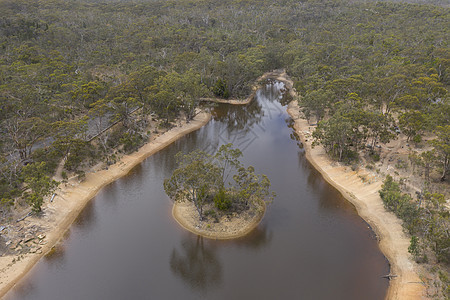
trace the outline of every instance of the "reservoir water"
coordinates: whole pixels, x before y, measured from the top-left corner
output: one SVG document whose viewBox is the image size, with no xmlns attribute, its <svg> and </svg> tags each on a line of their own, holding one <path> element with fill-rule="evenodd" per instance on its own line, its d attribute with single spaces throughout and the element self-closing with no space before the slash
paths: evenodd
<svg viewBox="0 0 450 300">
<path fill-rule="evenodd" d="M 281 93 L 283 85 L 276 82 L 268 84 L 257 92 L 256 99 L 246 106 L 221 105 L 212 109 L 213 120 L 203 128 L 184 137 L 146 160 L 127 175 L 104 188 L 86 207 L 56 249 L 40 261 L 20 284 L 7 295 L 6 299 L 277 299 L 384 299 L 389 282 L 380 276 L 390 273 L 388 262 L 379 250 L 375 235 L 354 209 L 308 162 L 292 128 L 292 121 L 286 112 L 287 101 Z M 186 152 L 199 148 L 211 153 L 221 145 L 230 142 L 243 151 L 243 164 L 254 166 L 257 172 L 267 174 L 277 195 L 269 206 L 261 224 L 247 236 L 234 240 L 219 241 L 204 239 L 182 229 L 171 216 L 172 203 L 164 193 L 162 181 L 169 176 L 174 168 L 174 155 L 180 151 Z"/>
</svg>

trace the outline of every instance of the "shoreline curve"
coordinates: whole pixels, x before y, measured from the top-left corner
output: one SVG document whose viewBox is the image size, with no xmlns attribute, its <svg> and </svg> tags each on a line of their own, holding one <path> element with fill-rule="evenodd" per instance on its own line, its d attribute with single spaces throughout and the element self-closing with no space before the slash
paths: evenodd
<svg viewBox="0 0 450 300">
<path fill-rule="evenodd" d="M 86 178 L 83 182 L 64 187 L 57 190 L 58 195 L 52 203 L 46 203 L 47 207 L 53 211 L 59 211 L 53 217 L 53 221 L 45 225 L 53 229 L 46 231 L 46 243 L 42 248 L 40 253 L 27 254 L 23 259 L 15 263 L 9 263 L 5 260 L 15 259 L 18 256 L 8 256 L 0 257 L 0 298 L 3 298 L 23 278 L 28 275 L 31 270 L 41 258 L 48 254 L 62 239 L 87 203 L 94 198 L 99 191 L 105 186 L 126 175 L 137 165 L 150 156 L 161 150 L 180 138 L 190 133 L 199 129 L 208 123 L 211 118 L 211 113 L 203 111 L 195 116 L 189 123 L 185 123 L 180 127 L 173 128 L 145 144 L 137 151 L 128 155 L 124 155 L 119 161 L 107 169 L 87 174 Z"/>
<path fill-rule="evenodd" d="M 206 238 L 220 240 L 228 240 L 242 237 L 248 234 L 258 226 L 264 217 L 266 210 L 266 205 L 263 201 L 256 214 L 248 219 L 247 214 L 243 221 L 242 216 L 233 217 L 230 221 L 224 221 L 229 224 L 223 225 L 224 219 L 217 224 L 213 224 L 209 227 L 212 224 L 205 223 L 198 221 L 196 212 L 193 204 L 186 202 L 179 203 L 175 202 L 172 208 L 172 216 L 181 227 L 190 232 Z"/>
<path fill-rule="evenodd" d="M 311 131 L 311 125 L 303 118 L 297 101 L 298 97 L 297 93 L 293 87 L 293 83 L 284 70 L 280 72 L 272 72 L 264 74 L 261 78 L 271 78 L 285 83 L 286 87 L 293 99 L 288 105 L 287 112 L 294 122 L 294 130 L 299 136 L 305 150 L 305 156 L 315 169 L 320 172 L 324 179 L 341 193 L 345 199 L 355 206 L 359 216 L 369 224 L 377 236 L 380 249 L 390 264 L 390 274 L 398 276 L 390 280 L 385 298 L 397 300 L 416 300 L 424 298 L 425 287 L 418 273 L 418 265 L 412 260 L 408 250 L 410 241 L 404 232 L 402 221 L 391 212 L 386 210 L 378 192 L 381 188 L 382 180 L 375 180 L 370 183 L 363 182 L 361 178 L 369 173 L 365 170 L 352 171 L 350 167 L 343 166 L 329 158 L 322 146 L 312 146 Z"/>
</svg>

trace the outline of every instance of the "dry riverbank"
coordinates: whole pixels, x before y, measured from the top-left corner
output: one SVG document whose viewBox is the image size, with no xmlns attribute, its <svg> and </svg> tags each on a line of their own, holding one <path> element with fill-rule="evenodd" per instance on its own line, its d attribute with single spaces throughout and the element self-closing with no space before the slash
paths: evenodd
<svg viewBox="0 0 450 300">
<path fill-rule="evenodd" d="M 372 176 L 364 170 L 354 171 L 349 167 L 330 160 L 322 147 L 311 147 L 310 127 L 307 121 L 301 118 L 297 103 L 291 103 L 287 111 L 295 121 L 294 128 L 301 138 L 305 149 L 307 158 L 329 183 L 339 190 L 356 208 L 360 216 L 369 223 L 379 238 L 380 249 L 390 262 L 391 274 L 396 276 L 391 279 L 386 299 L 422 299 L 422 295 L 425 289 L 423 284 L 417 273 L 417 266 L 408 252 L 409 239 L 404 232 L 401 221 L 392 213 L 386 210 L 378 193 L 382 184 L 381 179 L 366 181 Z"/>
<path fill-rule="evenodd" d="M 40 229 L 40 235 L 43 239 L 35 240 L 36 244 L 31 246 L 37 251 L 19 255 L 8 255 L 0 257 L 0 297 L 2 297 L 38 262 L 40 258 L 46 254 L 59 242 L 86 204 L 98 193 L 101 188 L 110 183 L 125 175 L 135 166 L 148 157 L 162 149 L 181 137 L 200 128 L 209 122 L 211 115 L 205 112 L 201 112 L 189 123 L 184 123 L 152 139 L 145 145 L 136 152 L 122 157 L 120 161 L 105 170 L 100 170 L 96 172 L 87 174 L 85 180 L 81 183 L 72 180 L 64 187 L 60 188 L 56 191 L 57 195 L 52 202 L 46 201 L 43 207 L 43 216 L 39 218 L 29 217 L 22 221 L 25 226 L 34 226 Z M 27 243 L 26 240 L 18 243 Z M 33 244 L 34 241 L 28 241 Z"/>
<path fill-rule="evenodd" d="M 418 267 L 408 252 L 409 238 L 404 232 L 401 221 L 392 213 L 386 210 L 378 193 L 382 184 L 382 179 L 375 177 L 365 170 L 352 171 L 350 167 L 344 166 L 331 160 L 321 146 L 312 147 L 311 133 L 313 129 L 303 117 L 297 102 L 297 95 L 293 87 L 293 83 L 284 72 L 267 73 L 263 79 L 270 78 L 284 82 L 294 100 L 289 105 L 287 111 L 295 122 L 294 128 L 302 140 L 307 158 L 319 172 L 323 175 L 325 179 L 342 193 L 348 201 L 355 205 L 359 215 L 373 228 L 379 239 L 380 249 L 390 262 L 392 276 L 386 298 L 402 300 L 409 299 L 423 299 L 425 287 L 418 275 Z"/>
<path fill-rule="evenodd" d="M 219 103 L 225 104 L 240 105 L 245 105 L 250 103 L 254 97 L 255 96 L 255 92 L 251 92 L 253 93 L 248 97 L 245 99 L 239 100 L 241 99 L 231 99 L 211 98 L 202 98 L 200 99 L 201 101 Z"/>
</svg>

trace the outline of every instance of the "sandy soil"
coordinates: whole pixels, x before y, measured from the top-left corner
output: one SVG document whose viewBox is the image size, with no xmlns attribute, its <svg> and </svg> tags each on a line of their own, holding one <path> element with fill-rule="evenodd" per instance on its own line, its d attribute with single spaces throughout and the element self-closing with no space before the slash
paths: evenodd
<svg viewBox="0 0 450 300">
<path fill-rule="evenodd" d="M 79 184 L 74 178 L 65 186 L 60 188 L 56 191 L 57 195 L 52 202 L 46 201 L 43 207 L 43 215 L 39 218 L 29 217 L 22 221 L 23 227 L 34 228 L 33 233 L 40 238 L 26 237 L 16 244 L 8 245 L 13 248 L 21 247 L 33 250 L 20 255 L 7 255 L 0 257 L 0 297 L 4 296 L 34 265 L 60 241 L 73 222 L 90 199 L 94 197 L 102 187 L 125 175 L 135 166 L 151 155 L 162 149 L 179 138 L 202 127 L 209 122 L 211 115 L 205 112 L 201 112 L 189 123 L 184 123 L 153 139 L 136 152 L 122 157 L 120 161 L 107 169 L 87 174 L 85 180 Z"/>
<path fill-rule="evenodd" d="M 244 212 L 238 215 L 235 214 L 229 217 L 225 216 L 221 217 L 217 223 L 212 220 L 199 221 L 198 214 L 192 202 L 185 201 L 185 202 L 179 202 L 174 204 L 172 211 L 173 216 L 180 225 L 187 230 L 207 238 L 216 239 L 231 239 L 244 236 L 252 231 L 259 224 L 263 217 L 265 212 L 265 205 L 263 202 L 261 206 L 254 210 Z"/>
<path fill-rule="evenodd" d="M 379 239 L 380 249 L 390 262 L 391 270 L 389 275 L 396 275 L 391 279 L 386 299 L 424 299 L 425 286 L 418 274 L 418 267 L 408 252 L 409 239 L 403 230 L 401 221 L 392 213 L 387 211 L 384 207 L 378 192 L 381 187 L 383 178 L 365 170 L 352 171 L 350 167 L 340 165 L 329 158 L 322 147 L 318 146 L 313 148 L 311 134 L 314 128 L 308 124 L 307 120 L 303 118 L 296 100 L 289 104 L 287 111 L 295 122 L 294 128 L 300 137 L 304 146 L 307 158 L 329 183 L 338 189 L 356 208 L 360 216 L 373 228 Z M 293 87 L 293 83 L 284 72 L 266 74 L 265 78 L 271 78 L 283 81 L 293 98 L 297 99 L 297 95 Z"/>
<path fill-rule="evenodd" d="M 244 99 L 230 99 L 212 98 L 202 98 L 199 100 L 204 101 L 218 103 L 230 104 L 235 105 L 244 105 L 249 104 L 252 100 L 254 98 L 255 94 L 253 91 L 252 93 L 248 98 Z"/>
</svg>

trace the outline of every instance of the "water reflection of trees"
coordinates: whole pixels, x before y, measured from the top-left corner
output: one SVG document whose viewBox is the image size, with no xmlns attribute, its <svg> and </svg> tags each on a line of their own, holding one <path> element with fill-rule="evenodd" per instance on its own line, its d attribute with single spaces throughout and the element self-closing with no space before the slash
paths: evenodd
<svg viewBox="0 0 450 300">
<path fill-rule="evenodd" d="M 74 227 L 87 231 L 91 229 L 96 222 L 97 216 L 95 205 L 96 198 L 95 198 L 88 201 L 83 209 L 77 217 L 74 222 Z"/>
<path fill-rule="evenodd" d="M 209 289 L 219 286 L 222 279 L 222 266 L 217 254 L 218 245 L 226 245 L 250 248 L 254 251 L 268 245 L 272 239 L 272 234 L 268 232 L 266 226 L 259 226 L 249 234 L 244 237 L 232 240 L 216 241 L 205 239 L 200 236 L 193 237 L 189 235 L 182 240 L 181 250 L 173 249 L 170 260 L 170 267 L 172 272 L 192 288 L 201 292 L 205 292 Z"/>
<path fill-rule="evenodd" d="M 263 87 L 262 90 L 266 98 L 270 101 L 277 101 L 283 106 L 285 106 L 289 104 L 289 102 L 293 100 L 292 96 L 287 92 L 289 91 L 285 88 L 285 84 L 281 82 L 274 80 L 269 79 Z"/>
<path fill-rule="evenodd" d="M 228 134 L 239 131 L 240 134 L 248 132 L 252 126 L 260 123 L 263 116 L 263 111 L 262 107 L 260 103 L 254 99 L 250 104 L 244 106 L 238 105 L 220 105 L 211 112 L 214 120 L 223 122 L 226 126 Z"/>
<path fill-rule="evenodd" d="M 249 104 L 244 106 L 238 105 L 233 105 L 221 104 L 211 110 L 212 115 L 214 120 L 222 122 L 226 125 L 226 131 L 229 137 L 233 133 L 239 132 L 241 136 L 251 130 L 252 127 L 261 123 L 264 115 L 264 111 L 268 109 L 264 107 L 264 103 L 279 101 L 282 105 L 286 105 L 291 99 L 284 89 L 284 85 L 278 82 L 272 82 L 265 85 L 257 92 L 256 99 L 253 99 Z"/>
<path fill-rule="evenodd" d="M 272 233 L 267 231 L 267 227 L 265 225 L 261 225 L 256 228 L 250 233 L 244 237 L 231 241 L 230 242 L 237 246 L 249 248 L 253 248 L 251 249 L 256 250 L 262 249 L 262 248 L 270 243 L 272 239 Z"/>
<path fill-rule="evenodd" d="M 188 237 L 182 241 L 181 251 L 174 249 L 172 252 L 170 260 L 170 267 L 173 273 L 187 283 L 190 287 L 201 291 L 205 291 L 210 288 L 219 285 L 222 277 L 222 267 L 217 257 L 215 247 L 209 243 L 205 243 L 203 237 L 197 236 L 195 239 Z"/>
<path fill-rule="evenodd" d="M 318 195 L 319 203 L 319 207 L 325 211 L 329 211 L 333 213 L 346 211 L 354 213 L 355 209 L 351 203 L 345 200 L 341 193 L 336 189 L 327 183 L 317 170 L 313 169 L 310 165 L 310 170 L 307 179 L 308 185 L 312 186 L 312 190 L 317 191 Z"/>
<path fill-rule="evenodd" d="M 300 149 L 303 149 L 303 145 L 298 134 L 297 133 L 294 126 L 295 125 L 295 121 L 291 118 L 290 117 L 286 119 L 285 120 L 287 127 L 291 129 L 292 131 L 290 135 L 290 139 L 296 141 Z"/>
</svg>

